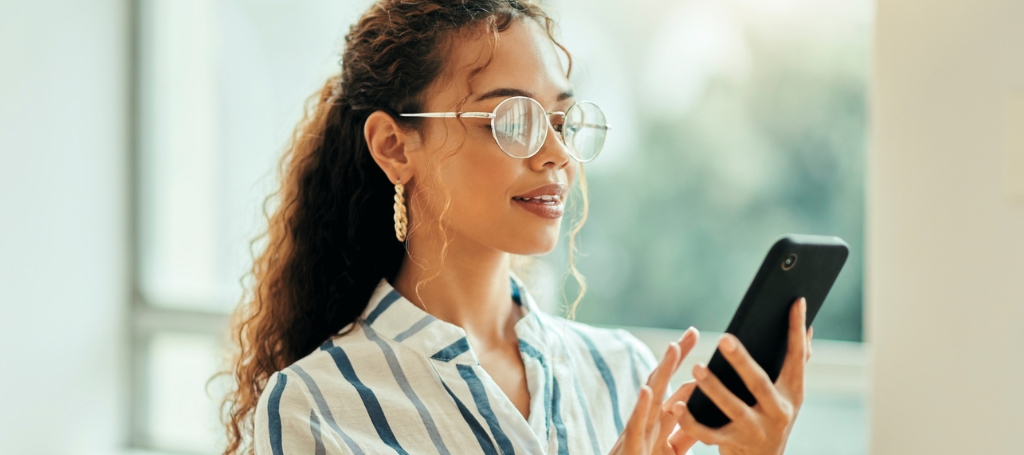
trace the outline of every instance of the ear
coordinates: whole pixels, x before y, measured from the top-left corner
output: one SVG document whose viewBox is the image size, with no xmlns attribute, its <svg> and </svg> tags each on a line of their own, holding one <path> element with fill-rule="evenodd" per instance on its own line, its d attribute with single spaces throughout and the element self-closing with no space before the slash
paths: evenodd
<svg viewBox="0 0 1024 455">
<path fill-rule="evenodd" d="M 414 173 L 409 158 L 408 152 L 419 148 L 419 134 L 402 129 L 398 123 L 388 114 L 383 111 L 378 110 L 369 115 L 364 126 L 364 135 L 371 155 L 375 161 L 387 175 L 392 183 L 400 182 L 405 183 L 411 179 Z"/>
</svg>

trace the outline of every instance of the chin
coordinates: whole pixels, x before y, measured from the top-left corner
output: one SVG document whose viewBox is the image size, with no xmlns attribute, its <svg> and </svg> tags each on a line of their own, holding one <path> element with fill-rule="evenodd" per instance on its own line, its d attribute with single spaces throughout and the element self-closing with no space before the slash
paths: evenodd
<svg viewBox="0 0 1024 455">
<path fill-rule="evenodd" d="M 557 245 L 558 237 L 558 231 L 556 230 L 552 233 L 545 232 L 541 235 L 518 239 L 507 251 L 512 254 L 527 256 L 534 256 L 547 254 L 554 250 Z"/>
</svg>

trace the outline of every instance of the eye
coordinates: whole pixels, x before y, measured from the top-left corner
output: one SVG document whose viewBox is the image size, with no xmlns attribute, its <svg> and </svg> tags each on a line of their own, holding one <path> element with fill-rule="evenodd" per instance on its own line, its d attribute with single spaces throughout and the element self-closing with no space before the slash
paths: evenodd
<svg viewBox="0 0 1024 455">
<path fill-rule="evenodd" d="M 550 117 L 552 128 L 557 132 L 561 134 L 564 129 L 565 120 L 564 115 L 559 115 L 555 114 Z"/>
</svg>

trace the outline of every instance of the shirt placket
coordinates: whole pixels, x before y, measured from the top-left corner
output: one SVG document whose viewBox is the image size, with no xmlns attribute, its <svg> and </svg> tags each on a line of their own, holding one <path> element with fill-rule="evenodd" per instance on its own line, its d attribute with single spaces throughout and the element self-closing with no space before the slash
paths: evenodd
<svg viewBox="0 0 1024 455">
<path fill-rule="evenodd" d="M 519 454 L 543 455 L 548 452 L 543 448 L 548 445 L 536 434 L 534 429 L 485 370 L 480 366 L 472 352 L 469 351 L 455 359 L 449 359 L 431 357 L 431 364 L 443 386 L 450 395 L 480 444 L 484 454 L 508 455 Z M 543 372 L 538 372 L 535 366 L 527 365 L 528 383 L 536 383 L 538 379 L 543 383 Z M 535 387 L 531 387 L 531 415 L 537 407 L 533 393 Z M 529 377 L 540 374 L 540 378 Z"/>
</svg>

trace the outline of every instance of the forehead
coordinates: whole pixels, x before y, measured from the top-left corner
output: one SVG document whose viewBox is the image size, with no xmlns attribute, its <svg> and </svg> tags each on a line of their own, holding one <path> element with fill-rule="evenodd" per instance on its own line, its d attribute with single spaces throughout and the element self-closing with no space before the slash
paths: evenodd
<svg viewBox="0 0 1024 455">
<path fill-rule="evenodd" d="M 429 92 L 425 101 L 426 107 L 447 109 L 455 106 L 465 98 L 467 106 L 474 104 L 477 97 L 492 90 L 502 88 L 519 89 L 530 93 L 544 105 L 554 104 L 560 94 L 569 91 L 571 87 L 559 56 L 559 52 L 543 27 L 529 18 L 515 21 L 493 41 L 489 33 L 481 27 L 453 37 L 444 76 L 439 79 L 435 88 Z M 495 104 L 501 99 L 491 99 L 480 102 Z"/>
</svg>

